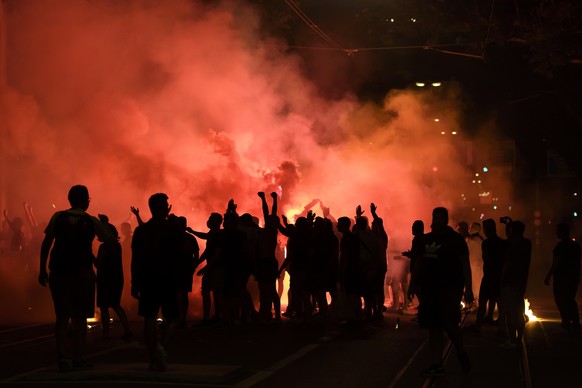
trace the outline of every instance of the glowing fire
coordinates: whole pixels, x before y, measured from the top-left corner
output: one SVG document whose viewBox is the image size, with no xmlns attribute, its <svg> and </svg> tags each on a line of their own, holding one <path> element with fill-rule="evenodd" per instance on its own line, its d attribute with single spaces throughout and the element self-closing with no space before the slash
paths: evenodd
<svg viewBox="0 0 582 388">
<path fill-rule="evenodd" d="M 534 315 L 532 310 L 530 308 L 530 303 L 528 299 L 526 299 L 524 300 L 525 306 L 525 313 L 529 319 L 529 321 L 535 321 L 538 319 L 537 316 Z"/>
</svg>

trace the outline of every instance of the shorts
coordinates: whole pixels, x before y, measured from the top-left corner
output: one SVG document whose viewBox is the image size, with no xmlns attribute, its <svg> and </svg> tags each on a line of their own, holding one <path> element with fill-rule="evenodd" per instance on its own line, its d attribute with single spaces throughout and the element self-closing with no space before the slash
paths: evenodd
<svg viewBox="0 0 582 388">
<path fill-rule="evenodd" d="M 95 290 L 96 276 L 92 269 L 82 269 L 72 272 L 51 271 L 49 278 L 49 285 L 56 315 L 60 316 L 89 318 L 94 316 L 95 306 Z"/>
<path fill-rule="evenodd" d="M 450 290 L 441 290 L 437 291 L 431 290 L 431 292 L 423 292 L 420 301 L 418 308 L 418 320 L 421 327 L 431 329 L 446 329 L 454 326 L 458 326 L 461 320 L 461 305 L 462 293 Z"/>
<path fill-rule="evenodd" d="M 216 267 L 211 271 L 207 273 L 202 276 L 201 287 L 201 291 L 204 293 L 211 292 L 221 293 L 224 288 L 224 267 Z"/>
<path fill-rule="evenodd" d="M 274 256 L 270 258 L 264 258 L 257 260 L 257 264 L 255 270 L 254 276 L 256 281 L 275 281 L 277 277 L 278 269 L 278 262 Z"/>
<path fill-rule="evenodd" d="M 140 290 L 140 296 L 138 304 L 138 314 L 145 318 L 157 318 L 161 309 L 162 316 L 166 319 L 175 319 L 179 317 L 179 299 L 177 290 L 171 287 L 162 287 L 158 286 L 142 290 Z"/>
</svg>

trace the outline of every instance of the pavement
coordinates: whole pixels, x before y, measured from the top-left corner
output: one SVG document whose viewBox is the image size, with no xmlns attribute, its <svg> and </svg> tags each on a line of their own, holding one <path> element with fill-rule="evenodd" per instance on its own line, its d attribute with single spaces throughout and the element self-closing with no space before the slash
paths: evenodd
<svg viewBox="0 0 582 388">
<path fill-rule="evenodd" d="M 398 387 L 497 387 L 582 387 L 582 334 L 570 333 L 561 328 L 559 316 L 552 299 L 546 290 L 545 294 L 530 297 L 531 308 L 537 317 L 527 323 L 523 347 L 510 349 L 503 347 L 495 326 L 483 325 L 479 333 L 466 329 L 474 323 L 475 313 L 468 314 L 463 328 L 465 345 L 471 359 L 472 371 L 466 374 L 462 372 L 453 349 L 446 356 L 444 376 L 430 379 L 420 378 L 419 373 L 430 364 L 430 352 L 425 333 L 412 319 L 413 309 L 406 315 L 390 312 L 386 312 L 383 323 L 368 327 L 355 334 L 335 327 L 323 326 L 308 329 L 286 320 L 282 324 L 259 327 L 251 325 L 233 330 L 228 328 L 194 328 L 183 331 L 172 345 L 167 372 L 152 372 L 147 369 L 147 354 L 140 337 L 127 342 L 120 339 L 108 341 L 92 340 L 90 361 L 95 367 L 89 370 L 59 373 L 55 365 L 41 366 L 11 376 L 0 381 L 2 385 L 24 387 L 75 385 L 114 386 L 138 385 L 144 387 L 174 386 L 221 387 Z M 314 362 L 324 362 L 323 366 L 313 369 Z M 139 334 L 139 322 L 134 322 L 135 332 Z"/>
</svg>

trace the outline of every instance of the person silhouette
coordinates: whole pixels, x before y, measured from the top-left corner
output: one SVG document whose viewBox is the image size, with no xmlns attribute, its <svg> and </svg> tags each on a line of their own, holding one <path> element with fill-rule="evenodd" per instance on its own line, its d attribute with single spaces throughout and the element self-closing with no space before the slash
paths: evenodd
<svg viewBox="0 0 582 388">
<path fill-rule="evenodd" d="M 131 270 L 132 274 L 131 289 L 132 296 L 138 300 L 138 314 L 144 318 L 144 336 L 150 359 L 149 370 L 165 371 L 166 367 L 167 348 L 180 316 L 179 297 L 176 282 L 176 271 L 178 258 L 177 247 L 179 246 L 180 234 L 178 226 L 168 220 L 171 207 L 168 203 L 168 196 L 164 193 L 157 193 L 150 196 L 148 203 L 152 217 L 149 221 L 139 225 L 134 232 L 132 240 L 132 257 Z M 160 311 L 164 320 L 164 329 L 159 339 L 156 320 Z"/>
<path fill-rule="evenodd" d="M 66 372 L 75 369 L 91 368 L 90 364 L 83 358 L 85 351 L 87 331 L 87 317 L 94 317 L 95 303 L 95 274 L 93 270 L 94 255 L 92 249 L 92 244 L 96 235 L 102 241 L 114 241 L 113 234 L 97 218 L 89 215 L 86 211 L 89 207 L 90 199 L 87 187 L 82 185 L 75 185 L 69 190 L 68 197 L 71 206 L 69 210 L 55 212 L 45 230 L 45 236 L 41 245 L 39 283 L 43 286 L 49 285 L 56 315 L 55 334 L 59 371 Z M 72 348 L 72 362 L 67 356 L 67 344 L 69 322 L 73 325 Z"/>
<path fill-rule="evenodd" d="M 506 254 L 502 269 L 501 281 L 500 314 L 505 317 L 500 323 L 500 330 L 507 335 L 507 340 L 503 345 L 507 347 L 515 347 L 520 345 L 522 340 L 525 327 L 525 306 L 524 299 L 528 280 L 532 249 L 532 244 L 530 240 L 524 237 L 525 225 L 522 221 L 516 220 L 508 223 L 508 236 Z"/>
<path fill-rule="evenodd" d="M 424 222 L 421 220 L 415 220 L 412 225 L 412 232 L 413 238 L 410 250 L 402 252 L 402 255 L 410 259 L 410 282 L 408 292 L 408 296 L 409 302 L 412 302 L 414 294 L 416 296 L 420 305 L 422 296 L 422 291 L 417 274 L 419 264 L 420 264 L 424 250 L 424 239 L 425 235 L 424 230 Z M 414 319 L 418 321 L 418 313 Z"/>
<path fill-rule="evenodd" d="M 483 270 L 482 247 L 483 238 L 480 233 L 481 231 L 481 224 L 473 221 L 469 227 L 469 235 L 466 239 L 469 249 L 469 257 L 471 266 L 472 280 L 473 294 L 478 302 L 481 281 L 483 277 Z"/>
<path fill-rule="evenodd" d="M 95 266 L 97 269 L 97 305 L 100 309 L 101 315 L 102 332 L 104 338 L 109 338 L 110 328 L 110 318 L 109 309 L 112 309 L 117 315 L 124 329 L 123 339 L 129 339 L 132 335 L 125 310 L 121 305 L 121 299 L 124 283 L 124 278 L 122 260 L 122 250 L 117 230 L 109 221 L 108 217 L 102 213 L 98 215 L 101 222 L 110 229 L 113 239 L 101 242 L 95 262 Z"/>
<path fill-rule="evenodd" d="M 580 282 L 581 260 L 581 251 L 580 244 L 570 237 L 570 226 L 566 223 L 559 223 L 556 228 L 556 236 L 560 240 L 553 249 L 553 257 L 552 264 L 545 278 L 544 283 L 548 286 L 553 277 L 553 291 L 555 303 L 560 313 L 562 327 L 568 331 L 572 332 L 576 332 L 580 330 L 580 322 L 578 306 L 576 300 L 577 289 Z"/>
<path fill-rule="evenodd" d="M 174 222 L 177 224 L 179 236 L 177 251 L 178 253 L 178 263 L 176 283 L 178 290 L 179 296 L 180 318 L 178 324 L 179 328 L 184 328 L 188 327 L 189 293 L 192 292 L 193 277 L 196 269 L 199 263 L 200 256 L 198 243 L 195 237 L 191 234 L 187 232 L 187 220 L 185 216 L 175 217 Z"/>
<path fill-rule="evenodd" d="M 465 239 L 448 225 L 449 220 L 447 208 L 442 207 L 435 207 L 432 213 L 431 231 L 425 235 L 423 255 L 421 259 L 415 276 L 419 276 L 421 291 L 421 301 L 418 311 L 418 317 L 420 326 L 429 330 L 429 342 L 434 363 L 420 373 L 425 376 L 436 376 L 444 374 L 442 362 L 444 343 L 443 332 L 446 332 L 456 351 L 463 372 L 469 372 L 471 368 L 469 357 L 464 348 L 462 332 L 459 326 L 461 315 L 460 304 L 464 293 L 465 299 L 470 304 L 473 300 L 468 246 Z"/>
<path fill-rule="evenodd" d="M 264 222 L 264 227 L 259 229 L 257 249 L 257 259 L 254 271 L 255 279 L 257 280 L 259 288 L 259 319 L 264 322 L 269 322 L 273 317 L 272 308 L 274 309 L 275 315 L 275 320 L 281 321 L 281 307 L 279 295 L 277 291 L 278 263 L 276 256 L 276 252 L 278 244 L 278 231 L 277 226 L 279 222 L 277 215 L 277 195 L 275 192 L 271 193 L 273 204 L 271 212 L 269 210 L 264 192 L 259 192 L 258 195 L 261 200 Z"/>
<path fill-rule="evenodd" d="M 223 308 L 222 299 L 224 279 L 224 265 L 218 260 L 221 236 L 221 226 L 223 222 L 223 216 L 219 213 L 214 212 L 210 214 L 206 224 L 209 229 L 207 233 L 192 230 L 191 228 L 187 228 L 188 232 L 199 238 L 206 240 L 206 246 L 204 251 L 201 255 L 198 264 L 206 262 L 205 266 L 197 272 L 197 276 L 202 276 L 201 287 L 203 318 L 200 324 L 207 327 L 213 323 L 219 323 L 222 318 L 222 312 Z M 211 317 L 212 302 L 214 302 L 214 316 Z"/>
<path fill-rule="evenodd" d="M 482 242 L 481 247 L 483 263 L 483 275 L 480 287 L 478 307 L 475 325 L 475 329 L 478 331 L 483 323 L 493 324 L 495 319 L 493 319 L 495 308 L 500 296 L 500 288 L 501 274 L 507 241 L 497 235 L 496 222 L 492 219 L 487 219 L 483 221 L 483 230 L 486 238 Z"/>
</svg>

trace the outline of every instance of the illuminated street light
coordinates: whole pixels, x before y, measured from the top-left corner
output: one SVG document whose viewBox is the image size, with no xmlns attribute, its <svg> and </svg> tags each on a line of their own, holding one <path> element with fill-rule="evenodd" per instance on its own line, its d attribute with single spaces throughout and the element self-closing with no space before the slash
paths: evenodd
<svg viewBox="0 0 582 388">
<path fill-rule="evenodd" d="M 443 84 L 440 82 L 433 82 L 432 85 L 434 87 L 439 87 Z"/>
<path fill-rule="evenodd" d="M 425 83 L 421 82 L 416 82 L 416 86 L 420 87 L 424 87 L 425 85 Z"/>
</svg>

